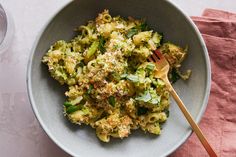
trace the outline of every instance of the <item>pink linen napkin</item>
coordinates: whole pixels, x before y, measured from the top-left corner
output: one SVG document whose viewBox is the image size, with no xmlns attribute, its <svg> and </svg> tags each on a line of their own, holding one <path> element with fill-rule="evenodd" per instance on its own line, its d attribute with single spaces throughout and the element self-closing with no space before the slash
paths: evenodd
<svg viewBox="0 0 236 157">
<path fill-rule="evenodd" d="M 211 94 L 210 95 L 208 105 L 205 113 L 200 123 L 200 126 L 210 143 L 216 152 L 220 157 L 236 157 L 236 14 L 218 10 L 212 9 L 206 9 L 201 17 L 192 17 L 193 20 L 198 27 L 206 43 L 208 49 L 211 62 L 212 74 Z M 170 156 L 173 157 L 208 157 L 207 153 L 199 141 L 195 134 L 192 134 L 188 140 L 178 149 Z"/>
</svg>

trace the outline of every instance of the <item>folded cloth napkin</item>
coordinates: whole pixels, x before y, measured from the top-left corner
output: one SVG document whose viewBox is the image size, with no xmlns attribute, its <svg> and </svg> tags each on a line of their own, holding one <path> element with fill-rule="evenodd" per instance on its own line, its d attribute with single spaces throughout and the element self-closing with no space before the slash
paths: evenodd
<svg viewBox="0 0 236 157">
<path fill-rule="evenodd" d="M 236 157 L 236 14 L 218 10 L 212 9 L 206 9 L 201 17 L 192 17 L 193 20 L 198 27 L 206 43 L 208 50 L 210 58 L 212 71 L 212 78 L 211 91 L 207 108 L 205 113 L 200 123 L 200 127 L 210 143 L 216 152 L 220 157 Z M 170 156 L 173 157 L 208 157 L 207 153 L 194 133 L 192 134 L 188 140 L 178 149 Z"/>
</svg>

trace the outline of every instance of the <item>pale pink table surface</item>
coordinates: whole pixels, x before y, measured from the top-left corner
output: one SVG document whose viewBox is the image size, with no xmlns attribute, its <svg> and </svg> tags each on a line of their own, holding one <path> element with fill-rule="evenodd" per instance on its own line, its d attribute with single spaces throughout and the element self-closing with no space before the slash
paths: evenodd
<svg viewBox="0 0 236 157">
<path fill-rule="evenodd" d="M 15 26 L 15 30 L 14 39 L 10 47 L 7 51 L 0 55 L 0 157 L 66 157 L 70 156 L 65 153 L 50 140 L 41 128 L 32 111 L 28 98 L 26 88 L 26 76 L 27 62 L 30 50 L 37 35 L 47 21 L 61 8 L 66 4 L 70 2 L 69 0 L 50 0 L 46 1 L 38 0 L 0 0 L 0 3 L 11 13 Z M 180 0 L 171 0 L 179 6 L 189 15 L 200 15 L 205 7 L 211 7 L 236 12 L 236 4 L 235 0 L 208 0 L 200 1 L 190 0 L 186 1 Z"/>
</svg>

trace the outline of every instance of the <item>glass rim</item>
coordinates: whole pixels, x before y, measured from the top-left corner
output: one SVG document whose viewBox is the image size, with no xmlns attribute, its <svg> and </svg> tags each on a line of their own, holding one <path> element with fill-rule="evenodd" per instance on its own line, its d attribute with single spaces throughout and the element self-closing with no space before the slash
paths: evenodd
<svg viewBox="0 0 236 157">
<path fill-rule="evenodd" d="M 1 4 L 0 5 L 0 11 L 1 15 L 0 16 L 2 16 L 3 21 L 4 22 L 0 25 L 4 27 L 2 27 L 3 29 L 2 33 L 1 31 L 2 35 L 1 33 L 2 38 L 0 39 L 0 43 L 1 45 L 6 37 L 8 24 L 7 16 L 6 12 Z"/>
<path fill-rule="evenodd" d="M 0 54 L 5 53 L 10 47 L 12 43 L 14 35 L 15 29 L 14 25 L 14 21 L 11 15 L 8 10 L 9 9 L 4 8 L 0 3 L 0 15 L 1 20 L 3 20 L 0 24 L 0 28 L 2 29 L 0 33 L 0 38 L 1 36 L 0 43 Z"/>
</svg>

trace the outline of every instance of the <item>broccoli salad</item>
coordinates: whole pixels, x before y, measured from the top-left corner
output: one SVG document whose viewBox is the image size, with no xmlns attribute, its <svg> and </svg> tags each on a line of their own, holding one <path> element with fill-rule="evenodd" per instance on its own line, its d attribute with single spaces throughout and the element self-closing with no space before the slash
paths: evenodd
<svg viewBox="0 0 236 157">
<path fill-rule="evenodd" d="M 169 93 L 164 82 L 159 78 L 154 77 L 154 73 L 157 69 L 155 64 L 146 60 L 157 48 L 161 52 L 168 61 L 170 65 L 169 79 L 172 83 L 176 82 L 179 78 L 187 79 L 192 71 L 188 71 L 182 75 L 179 70 L 182 62 L 186 58 L 187 50 L 169 42 L 163 44 L 163 35 L 150 29 L 144 20 L 138 20 L 131 17 L 125 18 L 118 16 L 112 17 L 107 9 L 97 16 L 95 20 L 89 22 L 85 25 L 78 27 L 78 35 L 69 42 L 60 40 L 53 44 L 48 51 L 43 57 L 42 62 L 46 64 L 52 77 L 62 85 L 67 85 L 69 89 L 65 92 L 66 100 L 63 106 L 64 114 L 72 123 L 89 125 L 96 130 L 96 134 L 99 139 L 104 142 L 110 142 L 110 137 L 121 138 L 128 137 L 131 131 L 139 128 L 145 132 L 151 133 L 157 135 L 161 134 L 161 126 L 167 119 L 169 115 L 169 104 L 170 106 Z"/>
</svg>

